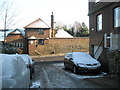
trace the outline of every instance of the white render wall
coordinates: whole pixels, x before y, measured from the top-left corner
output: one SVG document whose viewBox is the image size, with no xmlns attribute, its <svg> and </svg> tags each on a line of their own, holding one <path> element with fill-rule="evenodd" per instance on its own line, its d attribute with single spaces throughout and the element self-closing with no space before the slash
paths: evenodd
<svg viewBox="0 0 120 90">
<path fill-rule="evenodd" d="M 111 37 L 111 41 L 110 50 L 120 50 L 120 34 L 112 34 Z"/>
<path fill-rule="evenodd" d="M 103 46 L 100 46 L 99 49 L 98 49 L 98 46 L 94 46 L 94 53 L 95 55 L 94 56 L 95 59 L 98 59 L 101 54 L 103 50 Z M 99 50 L 97 51 L 97 49 Z M 97 52 L 96 51 L 97 51 Z M 96 53 L 96 54 L 95 53 Z"/>
</svg>

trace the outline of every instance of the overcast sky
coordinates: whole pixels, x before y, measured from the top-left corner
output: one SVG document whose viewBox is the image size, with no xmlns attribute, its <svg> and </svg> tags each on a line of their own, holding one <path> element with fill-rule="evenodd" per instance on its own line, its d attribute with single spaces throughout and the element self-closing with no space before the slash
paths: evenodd
<svg viewBox="0 0 120 90">
<path fill-rule="evenodd" d="M 88 20 L 88 0 L 11 0 L 13 2 L 15 8 L 18 7 L 19 9 L 19 13 L 18 11 L 19 15 L 18 14 L 17 19 L 20 21 L 13 27 L 16 28 L 21 28 L 35 20 L 39 18 L 40 18 L 45 21 L 49 26 L 50 24 L 50 16 L 52 11 L 54 14 L 55 19 L 54 17 L 54 19 L 56 23 L 62 23 L 66 25 L 73 24 L 75 21 L 84 22 L 88 25 L 87 26 L 89 25 Z M 11 1 L 9 0 L 7 0 L 9 1 Z"/>
</svg>

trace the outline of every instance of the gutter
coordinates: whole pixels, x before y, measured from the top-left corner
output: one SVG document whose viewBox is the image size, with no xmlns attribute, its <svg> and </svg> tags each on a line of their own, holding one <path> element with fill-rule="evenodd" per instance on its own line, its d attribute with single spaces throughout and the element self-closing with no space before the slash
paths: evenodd
<svg viewBox="0 0 120 90">
<path fill-rule="evenodd" d="M 93 13 L 94 13 L 99 10 L 113 3 L 114 2 L 100 2 L 102 3 L 97 3 L 97 4 L 93 6 L 95 7 L 90 10 L 89 11 L 88 16 L 89 16 Z"/>
</svg>

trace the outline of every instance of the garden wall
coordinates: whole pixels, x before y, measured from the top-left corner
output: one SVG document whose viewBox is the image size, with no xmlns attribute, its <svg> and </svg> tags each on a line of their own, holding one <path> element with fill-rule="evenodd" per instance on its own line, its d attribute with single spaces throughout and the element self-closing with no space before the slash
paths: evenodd
<svg viewBox="0 0 120 90">
<path fill-rule="evenodd" d="M 63 53 L 74 52 L 88 52 L 89 50 L 89 38 L 87 37 L 82 37 L 78 38 L 51 38 L 47 40 L 46 39 L 44 45 L 37 45 L 35 48 L 35 45 L 31 45 L 31 47 L 29 44 L 29 54 L 32 55 L 42 55 L 57 54 Z"/>
</svg>

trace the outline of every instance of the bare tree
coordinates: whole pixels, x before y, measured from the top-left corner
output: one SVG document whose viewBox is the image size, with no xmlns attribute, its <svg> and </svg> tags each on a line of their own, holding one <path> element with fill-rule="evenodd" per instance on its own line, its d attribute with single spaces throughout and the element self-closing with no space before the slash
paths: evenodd
<svg viewBox="0 0 120 90">
<path fill-rule="evenodd" d="M 1 14 L 1 21 L 4 26 L 4 29 L 6 29 L 10 28 L 15 25 L 16 21 L 15 23 L 15 19 L 17 15 L 17 10 L 14 6 L 14 3 L 12 2 L 10 2 L 6 0 L 5 0 L 2 2 L 1 9 L 0 14 L 1 12 L 0 16 Z"/>
<path fill-rule="evenodd" d="M 81 33 L 82 26 L 80 22 L 76 21 L 73 26 L 75 28 L 74 32 L 76 36 L 77 33 Z"/>
<path fill-rule="evenodd" d="M 1 12 L 0 17 L 0 22 L 4 30 L 4 41 L 5 43 L 6 31 L 6 30 L 10 28 L 16 24 L 16 23 L 15 19 L 18 14 L 17 15 L 17 10 L 18 8 L 14 6 L 14 3 L 7 0 L 0 0 L 0 14 Z"/>
</svg>

